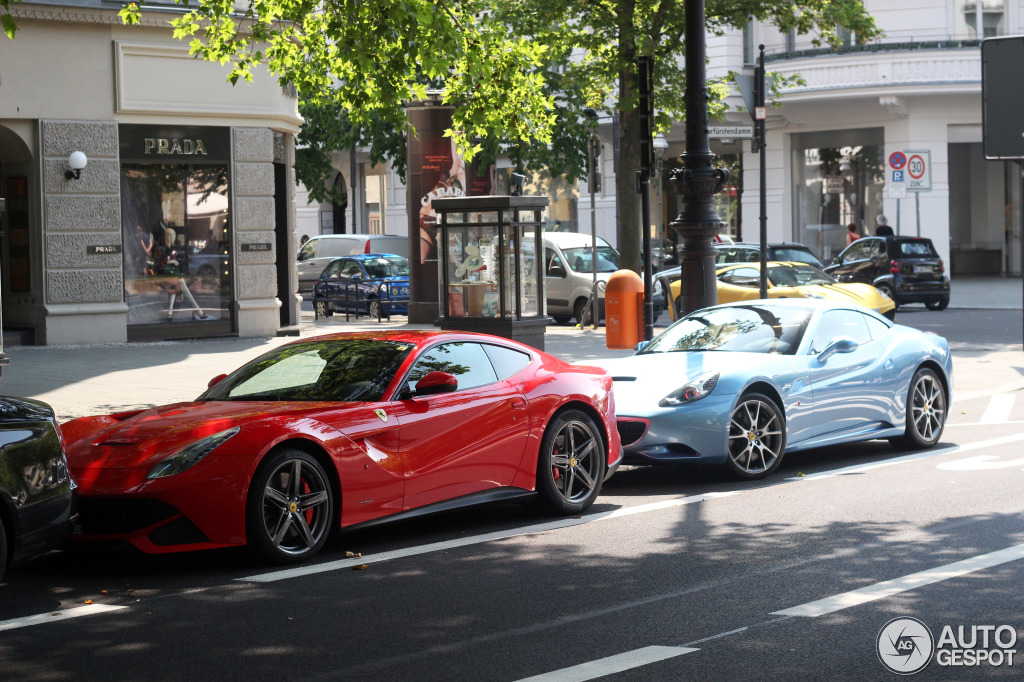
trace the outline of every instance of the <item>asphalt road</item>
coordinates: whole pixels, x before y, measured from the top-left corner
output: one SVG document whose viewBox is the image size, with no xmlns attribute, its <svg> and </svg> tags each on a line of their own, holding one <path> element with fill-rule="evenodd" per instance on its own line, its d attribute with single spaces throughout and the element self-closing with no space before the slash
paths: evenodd
<svg viewBox="0 0 1024 682">
<path fill-rule="evenodd" d="M 1024 427 L 1024 355 L 1020 351 L 1020 311 L 905 310 L 899 320 L 950 337 L 958 363 L 953 407 L 940 447 L 921 453 L 897 452 L 881 441 L 794 454 L 766 481 L 740 484 L 703 469 L 626 468 L 611 478 L 597 504 L 580 519 L 548 519 L 518 505 L 498 505 L 340 535 L 308 568 L 292 573 L 254 564 L 243 550 L 153 557 L 112 549 L 59 551 L 11 571 L 0 589 L 0 671 L 11 680 L 525 680 L 626 680 L 897 679 L 880 661 L 876 639 L 889 620 L 910 615 L 926 624 L 937 643 L 945 627 L 992 626 L 987 653 L 1001 651 L 1002 665 L 946 666 L 933 659 L 918 679 L 1020 679 L 1024 658 L 1007 666 L 1005 650 L 1024 651 Z M 911 646 L 896 662 L 913 665 L 925 642 L 906 638 Z M 956 661 L 947 640 L 939 657 Z"/>
</svg>

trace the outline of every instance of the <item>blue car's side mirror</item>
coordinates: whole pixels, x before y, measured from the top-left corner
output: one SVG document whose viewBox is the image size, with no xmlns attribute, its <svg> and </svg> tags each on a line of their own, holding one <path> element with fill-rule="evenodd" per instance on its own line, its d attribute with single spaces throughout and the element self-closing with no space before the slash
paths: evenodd
<svg viewBox="0 0 1024 682">
<path fill-rule="evenodd" d="M 859 348 L 859 343 L 851 337 L 837 337 L 827 344 L 825 348 L 819 353 L 817 357 L 820 362 L 824 362 L 829 357 L 835 354 L 844 353 L 849 353 L 855 351 Z"/>
</svg>

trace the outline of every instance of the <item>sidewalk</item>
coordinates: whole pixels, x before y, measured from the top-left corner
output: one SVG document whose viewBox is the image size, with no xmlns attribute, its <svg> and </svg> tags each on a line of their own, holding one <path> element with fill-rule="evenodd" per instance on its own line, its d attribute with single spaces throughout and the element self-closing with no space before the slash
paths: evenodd
<svg viewBox="0 0 1024 682">
<path fill-rule="evenodd" d="M 0 394 L 40 399 L 52 405 L 61 420 L 92 414 L 146 407 L 193 399 L 205 390 L 208 381 L 217 374 L 229 372 L 270 349 L 296 339 L 292 337 L 236 338 L 79 346 L 16 346 L 6 349 L 11 361 L 0 379 Z M 1020 390 L 1024 384 L 1009 386 L 1006 381 L 1024 375 L 1024 353 L 1019 347 L 1003 349 L 954 349 L 957 383 L 962 389 L 970 376 L 973 396 L 997 390 Z M 1022 279 L 980 278 L 953 282 L 951 308 L 1021 309 Z M 550 325 L 545 336 L 545 351 L 572 362 L 630 355 L 632 351 L 606 349 L 604 328 L 582 330 L 566 325 Z M 404 316 L 380 323 L 363 318 L 346 323 L 344 315 L 314 321 L 312 312 L 302 312 L 300 337 L 343 331 L 381 330 L 386 328 L 435 329 L 430 325 L 410 325 Z M 663 313 L 655 329 L 656 333 L 669 322 Z"/>
</svg>

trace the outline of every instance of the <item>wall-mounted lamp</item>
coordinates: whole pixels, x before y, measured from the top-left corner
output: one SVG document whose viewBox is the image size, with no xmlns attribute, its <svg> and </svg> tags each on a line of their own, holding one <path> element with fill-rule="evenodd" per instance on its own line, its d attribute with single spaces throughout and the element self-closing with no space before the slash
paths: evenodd
<svg viewBox="0 0 1024 682">
<path fill-rule="evenodd" d="M 74 151 L 69 155 L 68 164 L 70 169 L 65 171 L 65 176 L 68 180 L 80 178 L 81 170 L 86 167 L 88 160 L 86 154 L 80 151 Z"/>
</svg>

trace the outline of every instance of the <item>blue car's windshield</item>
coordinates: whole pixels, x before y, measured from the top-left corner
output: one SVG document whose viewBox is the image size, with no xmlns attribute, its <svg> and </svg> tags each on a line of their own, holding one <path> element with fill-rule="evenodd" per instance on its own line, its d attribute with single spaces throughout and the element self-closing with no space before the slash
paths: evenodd
<svg viewBox="0 0 1024 682">
<path fill-rule="evenodd" d="M 383 257 L 370 258 L 363 260 L 363 265 L 366 270 L 369 277 L 374 279 L 401 276 L 408 276 L 410 272 L 408 260 L 404 257 L 392 256 L 381 256 Z"/>
<path fill-rule="evenodd" d="M 723 351 L 792 354 L 796 352 L 804 333 L 812 310 L 800 307 L 765 306 L 754 304 L 697 310 L 675 323 L 644 347 L 641 354 L 681 351 Z"/>
</svg>

